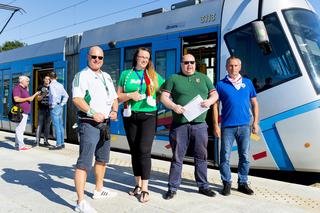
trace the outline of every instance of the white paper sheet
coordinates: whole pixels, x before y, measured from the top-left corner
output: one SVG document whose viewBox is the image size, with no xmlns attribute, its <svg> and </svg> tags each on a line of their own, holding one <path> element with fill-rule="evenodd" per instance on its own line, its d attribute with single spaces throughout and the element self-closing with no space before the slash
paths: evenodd
<svg viewBox="0 0 320 213">
<path fill-rule="evenodd" d="M 183 114 L 188 121 L 190 122 L 199 116 L 204 112 L 208 110 L 210 108 L 205 108 L 201 107 L 201 103 L 203 100 L 201 96 L 199 95 L 198 95 L 192 99 L 189 103 L 182 107 L 186 110 L 185 111 Z"/>
</svg>

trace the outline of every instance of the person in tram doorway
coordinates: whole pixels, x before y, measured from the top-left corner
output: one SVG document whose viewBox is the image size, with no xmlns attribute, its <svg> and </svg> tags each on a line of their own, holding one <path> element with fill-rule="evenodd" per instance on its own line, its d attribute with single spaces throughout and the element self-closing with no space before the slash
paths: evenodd
<svg viewBox="0 0 320 213">
<path fill-rule="evenodd" d="M 183 161 L 189 144 L 192 144 L 195 164 L 195 177 L 197 185 L 199 189 L 199 193 L 210 197 L 214 197 L 215 193 L 209 186 L 207 179 L 207 154 L 208 134 L 207 129 L 208 127 L 205 121 L 207 112 L 207 110 L 192 120 L 188 120 L 183 114 L 185 111 L 184 106 L 197 96 L 200 95 L 203 100 L 200 104 L 201 107 L 208 108 L 217 101 L 218 95 L 210 79 L 206 75 L 195 71 L 196 64 L 194 56 L 190 54 L 187 54 L 182 57 L 181 64 L 182 73 L 181 72 L 170 77 L 165 83 L 162 90 L 161 101 L 166 107 L 172 110 L 173 114 L 173 122 L 170 129 L 169 139 L 173 155 L 169 175 L 168 190 L 164 196 L 166 200 L 173 199 L 181 182 L 181 177 Z"/>
<path fill-rule="evenodd" d="M 38 146 L 40 142 L 42 129 L 44 128 L 44 143 L 45 147 L 50 145 L 48 141 L 49 134 L 50 130 L 51 120 L 49 104 L 49 90 L 50 78 L 48 75 L 44 77 L 43 81 L 43 85 L 42 85 L 38 88 L 39 94 L 37 97 L 38 103 L 38 125 L 36 131 L 36 140 L 34 146 Z"/>
<path fill-rule="evenodd" d="M 249 79 L 245 78 L 240 75 L 241 65 L 241 60 L 234 56 L 230 56 L 226 62 L 226 67 L 228 74 L 225 78 L 218 82 L 216 87 L 219 94 L 219 99 L 222 104 L 221 125 L 221 130 L 218 123 L 218 101 L 214 106 L 213 116 L 214 134 L 217 137 L 221 138 L 220 163 L 220 173 L 223 184 L 222 195 L 227 196 L 231 194 L 231 174 L 229 161 L 234 141 L 236 141 L 239 156 L 238 173 L 238 191 L 250 195 L 254 194 L 254 191 L 248 186 L 249 158 L 250 137 L 251 133 L 257 134 L 259 130 L 258 119 L 259 109 L 255 89 L 252 83 Z M 252 109 L 253 119 L 252 125 L 250 128 L 250 108 Z"/>
<path fill-rule="evenodd" d="M 48 148 L 51 150 L 59 150 L 65 148 L 64 141 L 64 137 L 63 116 L 63 106 L 67 103 L 69 96 L 65 90 L 62 84 L 57 81 L 57 76 L 55 72 L 51 72 L 49 75 L 51 81 L 49 89 L 49 99 L 50 113 L 53 124 L 53 125 L 55 132 L 56 142 L 56 146 Z"/>
<path fill-rule="evenodd" d="M 88 66 L 76 74 L 73 80 L 73 86 L 72 90 L 73 96 L 73 103 L 78 109 L 78 127 L 80 139 L 79 156 L 76 165 L 75 175 L 74 179 L 76 191 L 78 199 L 75 211 L 80 212 L 97 212 L 84 198 L 84 189 L 88 173 L 92 167 L 93 155 L 95 155 L 94 173 L 95 175 L 95 188 L 93 194 L 93 199 L 106 198 L 108 199 L 117 196 L 116 192 L 107 189 L 103 187 L 104 177 L 106 169 L 106 165 L 109 161 L 110 149 L 110 141 L 111 139 L 109 130 L 110 120 L 116 120 L 118 111 L 118 98 L 110 75 L 101 70 L 103 63 L 104 54 L 102 48 L 95 46 L 90 48 L 87 58 L 88 62 Z"/>
<path fill-rule="evenodd" d="M 129 144 L 133 171 L 135 178 L 136 185 L 133 190 L 128 193 L 133 196 L 140 195 L 139 201 L 143 203 L 149 201 L 148 182 L 151 170 L 151 151 L 156 129 L 156 119 L 157 107 L 156 102 L 157 92 L 165 80 L 154 70 L 150 50 L 146 48 L 139 48 L 134 55 L 132 63 L 132 69 L 126 70 L 122 72 L 118 85 L 118 94 L 120 102 L 124 102 L 123 119 L 124 126 L 127 138 Z"/>
<path fill-rule="evenodd" d="M 26 147 L 24 143 L 24 137 L 23 137 L 25 129 L 27 124 L 28 114 L 30 113 L 31 109 L 31 103 L 34 99 L 39 93 L 40 92 L 37 92 L 31 96 L 29 94 L 29 84 L 30 80 L 29 77 L 25 76 L 19 76 L 19 84 L 14 87 L 12 92 L 13 94 L 13 102 L 18 105 L 23 109 L 23 113 L 22 115 L 23 117 L 21 121 L 18 125 L 15 130 L 15 148 L 20 151 L 22 151 L 30 149 L 31 148 Z"/>
</svg>

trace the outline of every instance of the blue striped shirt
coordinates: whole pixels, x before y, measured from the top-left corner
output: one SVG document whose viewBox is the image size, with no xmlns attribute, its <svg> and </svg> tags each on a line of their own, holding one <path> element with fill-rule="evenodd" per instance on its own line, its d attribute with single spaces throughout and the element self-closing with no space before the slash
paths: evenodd
<svg viewBox="0 0 320 213">
<path fill-rule="evenodd" d="M 55 80 L 51 80 L 50 86 L 49 89 L 49 102 L 50 108 L 54 108 L 56 105 L 60 105 L 62 106 L 66 104 L 68 100 L 69 96 L 65 90 L 62 84 L 58 82 Z"/>
</svg>

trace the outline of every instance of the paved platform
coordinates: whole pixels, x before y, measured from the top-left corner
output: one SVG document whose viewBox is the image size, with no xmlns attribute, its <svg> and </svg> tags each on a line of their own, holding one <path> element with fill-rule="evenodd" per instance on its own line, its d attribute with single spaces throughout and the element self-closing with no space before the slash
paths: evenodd
<svg viewBox="0 0 320 213">
<path fill-rule="evenodd" d="M 287 183 L 254 177 L 250 177 L 251 186 L 256 194 L 252 196 L 245 195 L 236 191 L 236 174 L 233 174 L 233 188 L 231 196 L 225 197 L 219 194 L 213 198 L 206 197 L 198 193 L 193 176 L 193 166 L 184 165 L 182 185 L 175 198 L 168 201 L 163 199 L 162 195 L 166 192 L 168 172 L 170 162 L 158 160 L 152 160 L 152 177 L 150 181 L 150 202 L 143 204 L 138 202 L 137 198 L 128 195 L 127 192 L 133 187 L 134 183 L 131 167 L 130 156 L 122 153 L 112 152 L 110 164 L 107 170 L 104 186 L 118 192 L 118 196 L 108 200 L 95 200 L 91 199 L 94 183 L 93 173 L 90 173 L 86 187 L 86 198 L 99 212 L 162 213 L 195 213 L 215 212 L 227 213 L 238 212 L 249 213 L 286 212 L 290 213 L 315 212 L 320 212 L 320 188 Z M 67 144 L 65 149 L 52 151 L 44 147 L 38 147 L 25 151 L 15 151 L 14 146 L 14 134 L 0 131 L 0 212 L 22 213 L 29 212 L 40 212 L 53 213 L 72 212 L 76 201 L 76 197 L 73 180 L 74 167 L 78 154 L 78 145 Z M 221 182 L 218 170 L 208 169 L 208 177 L 211 187 L 217 191 L 221 190 Z M 34 137 L 26 137 L 26 143 L 30 144 L 34 141 Z"/>
</svg>

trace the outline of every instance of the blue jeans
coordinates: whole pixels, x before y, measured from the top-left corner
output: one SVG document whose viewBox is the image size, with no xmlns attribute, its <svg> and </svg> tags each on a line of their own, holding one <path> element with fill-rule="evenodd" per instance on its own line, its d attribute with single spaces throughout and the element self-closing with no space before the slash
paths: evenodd
<svg viewBox="0 0 320 213">
<path fill-rule="evenodd" d="M 64 132 L 63 121 L 62 117 L 63 107 L 59 105 L 56 105 L 55 107 L 50 110 L 51 117 L 54 129 L 55 129 L 56 139 L 56 146 L 60 146 L 64 144 Z"/>
<path fill-rule="evenodd" d="M 207 181 L 207 152 L 208 136 L 207 129 L 208 127 L 206 123 L 192 124 L 186 123 L 188 124 L 172 124 L 169 136 L 170 144 L 172 149 L 173 155 L 169 175 L 169 182 L 168 184 L 169 190 L 176 191 L 181 183 L 181 177 L 183 161 L 190 142 L 193 148 L 193 152 L 195 165 L 195 179 L 198 187 L 202 189 L 206 189 L 210 187 Z"/>
<path fill-rule="evenodd" d="M 241 125 L 243 126 L 223 127 L 222 130 L 221 144 L 220 155 L 220 168 L 221 178 L 224 183 L 231 183 L 231 177 L 230 162 L 229 162 L 233 144 L 235 139 L 237 144 L 239 158 L 238 169 L 238 183 L 240 184 L 247 183 L 250 164 L 249 161 L 250 135 L 251 131 L 249 125 Z"/>
</svg>

